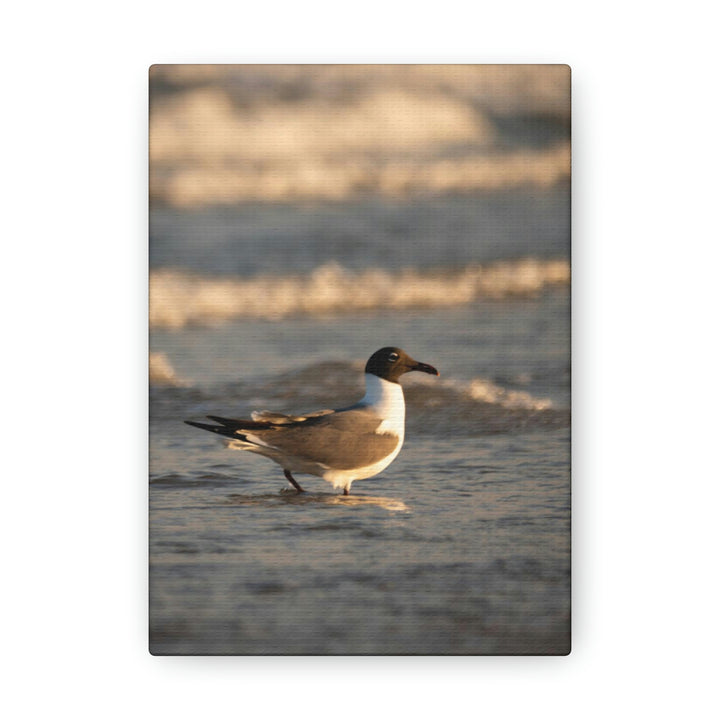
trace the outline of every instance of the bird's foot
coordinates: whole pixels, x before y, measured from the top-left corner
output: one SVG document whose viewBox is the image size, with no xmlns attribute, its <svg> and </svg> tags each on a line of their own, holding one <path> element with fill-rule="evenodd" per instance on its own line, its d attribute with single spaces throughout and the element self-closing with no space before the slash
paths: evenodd
<svg viewBox="0 0 720 720">
<path fill-rule="evenodd" d="M 348 488 L 344 488 L 343 493 L 344 496 L 349 496 L 350 493 Z"/>
<path fill-rule="evenodd" d="M 305 492 L 304 490 L 294 478 L 289 470 L 284 470 L 284 473 L 287 480 L 294 486 L 298 493 Z"/>
</svg>

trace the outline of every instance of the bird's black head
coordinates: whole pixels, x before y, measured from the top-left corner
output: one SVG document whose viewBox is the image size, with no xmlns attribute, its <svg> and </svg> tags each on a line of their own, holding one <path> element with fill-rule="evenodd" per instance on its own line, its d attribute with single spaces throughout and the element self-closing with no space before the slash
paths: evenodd
<svg viewBox="0 0 720 720">
<path fill-rule="evenodd" d="M 364 371 L 391 382 L 398 382 L 401 375 L 411 371 L 419 371 L 434 375 L 439 375 L 438 371 L 432 366 L 416 361 L 401 349 L 396 347 L 384 347 L 373 354 L 369 359 Z"/>
</svg>

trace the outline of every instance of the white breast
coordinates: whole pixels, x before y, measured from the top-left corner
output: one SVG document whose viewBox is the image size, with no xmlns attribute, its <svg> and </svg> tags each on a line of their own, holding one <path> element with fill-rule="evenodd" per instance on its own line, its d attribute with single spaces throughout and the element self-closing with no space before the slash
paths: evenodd
<svg viewBox="0 0 720 720">
<path fill-rule="evenodd" d="M 371 477 L 379 473 L 384 469 L 396 458 L 403 444 L 404 436 L 405 405 L 403 391 L 399 384 L 386 381 L 372 374 L 366 374 L 366 393 L 359 404 L 365 405 L 372 409 L 382 420 L 376 432 L 380 434 L 388 434 L 395 435 L 398 439 L 397 446 L 389 456 L 372 465 L 352 470 L 330 470 L 321 476 L 332 483 L 335 488 L 343 487 L 349 490 L 353 481 Z"/>
<path fill-rule="evenodd" d="M 360 402 L 370 407 L 383 421 L 376 432 L 383 434 L 387 433 L 396 435 L 400 438 L 401 444 L 404 437 L 405 415 L 405 407 L 403 391 L 401 385 L 380 378 L 372 374 L 366 374 L 366 394 Z"/>
</svg>

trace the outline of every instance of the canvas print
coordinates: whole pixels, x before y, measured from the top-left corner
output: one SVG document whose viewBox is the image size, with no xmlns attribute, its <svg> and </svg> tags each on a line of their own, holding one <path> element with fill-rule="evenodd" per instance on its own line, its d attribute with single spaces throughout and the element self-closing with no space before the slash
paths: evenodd
<svg viewBox="0 0 720 720">
<path fill-rule="evenodd" d="M 150 307 L 149 648 L 154 655 L 564 655 L 570 652 L 570 68 L 564 65 L 197 65 L 152 65 L 149 75 Z"/>
</svg>

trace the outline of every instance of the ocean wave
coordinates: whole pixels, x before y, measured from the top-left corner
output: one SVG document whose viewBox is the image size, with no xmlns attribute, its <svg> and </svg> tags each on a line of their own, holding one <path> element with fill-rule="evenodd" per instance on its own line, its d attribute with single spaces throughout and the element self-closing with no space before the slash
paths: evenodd
<svg viewBox="0 0 720 720">
<path fill-rule="evenodd" d="M 337 201 L 370 194 L 393 198 L 399 198 L 433 195 L 440 196 L 533 187 L 543 189 L 559 186 L 570 178 L 570 147 L 568 143 L 559 143 L 549 148 L 516 150 L 502 153 L 488 153 L 474 152 L 462 157 L 387 157 L 381 158 L 353 157 L 341 159 L 315 156 L 268 162 L 250 162 L 231 165 L 204 165 L 199 163 L 181 166 L 171 172 L 153 171 L 151 178 L 151 198 L 172 207 L 185 208 L 230 205 L 246 202 L 281 202 L 314 200 Z"/>
<path fill-rule="evenodd" d="M 549 398 L 536 396 L 530 393 L 503 386 L 487 378 L 477 377 L 467 381 L 450 378 L 440 379 L 409 376 L 405 384 L 405 394 L 408 411 L 407 424 L 411 431 L 421 434 L 439 426 L 460 436 L 475 436 L 535 429 L 568 427 L 569 423 L 569 411 L 564 408 L 556 408 Z M 427 380 L 436 380 L 435 385 Z"/>
<path fill-rule="evenodd" d="M 150 276 L 150 327 L 181 328 L 190 325 L 210 325 L 243 318 L 262 319 L 279 319 L 296 315 L 311 315 L 369 311 L 380 309 L 434 308 L 462 305 L 484 298 L 501 299 L 516 296 L 533 296 L 552 286 L 569 284 L 570 266 L 567 260 L 524 259 L 483 265 L 475 264 L 456 270 L 422 270 L 409 268 L 393 272 L 379 268 L 351 271 L 334 262 L 322 265 L 308 275 L 258 276 L 250 278 L 201 276 L 181 271 L 165 269 L 153 271 Z"/>
<path fill-rule="evenodd" d="M 160 352 L 151 352 L 149 356 L 149 379 L 150 385 L 155 386 L 187 387 L 188 383 L 177 375 L 166 355 Z"/>
<path fill-rule="evenodd" d="M 249 417 L 254 410 L 300 414 L 325 408 L 329 409 L 351 404 L 363 394 L 362 362 L 326 361 L 264 378 L 202 387 L 156 387 L 152 395 L 152 415 L 155 419 L 177 422 L 180 417 L 202 416 L 211 413 L 236 417 Z M 568 427 L 570 419 L 568 408 L 557 408 L 549 398 L 518 390 L 485 377 L 475 377 L 469 380 L 449 377 L 432 378 L 416 373 L 407 375 L 403 382 L 407 407 L 407 424 L 411 433 L 423 434 L 439 427 L 460 436 L 473 436 L 540 429 Z"/>
<path fill-rule="evenodd" d="M 527 392 L 504 387 L 485 378 L 475 378 L 468 382 L 449 380 L 441 381 L 441 386 L 452 389 L 462 396 L 477 402 L 495 405 L 508 409 L 544 410 L 552 408 L 552 400 L 545 398 L 538 398 Z"/>
<path fill-rule="evenodd" d="M 364 362 L 324 361 L 272 377 L 260 383 L 253 383 L 255 393 L 262 397 L 275 399 L 274 393 L 281 389 L 277 399 L 299 405 L 294 409 L 301 411 L 300 404 L 314 402 L 327 403 L 341 397 L 347 397 L 350 402 L 354 393 L 361 393 L 363 389 L 363 376 Z M 455 378 L 432 377 L 419 373 L 409 373 L 403 379 L 408 404 L 433 408 L 442 402 L 461 400 L 477 404 L 495 405 L 507 409 L 544 410 L 552 408 L 551 400 L 534 396 L 528 392 L 505 387 L 484 377 L 476 377 L 466 381 Z"/>
<path fill-rule="evenodd" d="M 368 193 L 391 197 L 433 193 L 458 193 L 524 186 L 548 187 L 568 180 L 570 172 L 569 131 L 569 68 L 557 65 L 408 65 L 218 66 L 154 66 L 151 72 L 150 152 L 151 164 L 150 191 L 153 200 L 176 207 L 197 207 L 248 202 L 275 202 L 302 199 L 343 199 Z"/>
</svg>

